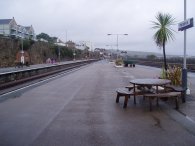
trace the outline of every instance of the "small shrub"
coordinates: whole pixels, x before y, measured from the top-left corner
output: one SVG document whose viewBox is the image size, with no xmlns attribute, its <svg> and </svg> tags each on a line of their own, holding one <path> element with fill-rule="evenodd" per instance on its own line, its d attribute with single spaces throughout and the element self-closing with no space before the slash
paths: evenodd
<svg viewBox="0 0 195 146">
<path fill-rule="evenodd" d="M 166 79 L 167 79 L 171 80 L 171 84 L 174 85 L 178 86 L 181 85 L 182 80 L 181 82 L 182 74 L 182 68 L 177 66 L 173 66 L 173 67 L 168 66 L 167 73 L 167 78 L 166 76 L 166 72 L 164 68 L 162 68 L 161 77 L 161 78 Z"/>
<path fill-rule="evenodd" d="M 169 69 L 167 71 L 167 77 L 170 81 L 171 79 L 171 83 L 174 85 L 181 85 L 182 71 L 181 67 L 174 66 L 171 68 L 170 66 Z"/>
<path fill-rule="evenodd" d="M 117 59 L 115 62 L 116 65 L 123 65 L 123 60 L 121 59 Z"/>
</svg>

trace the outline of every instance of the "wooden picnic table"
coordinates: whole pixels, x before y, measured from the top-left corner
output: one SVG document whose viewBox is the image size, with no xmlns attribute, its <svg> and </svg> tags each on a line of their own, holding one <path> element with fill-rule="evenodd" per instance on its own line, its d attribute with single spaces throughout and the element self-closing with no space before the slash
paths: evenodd
<svg viewBox="0 0 195 146">
<path fill-rule="evenodd" d="M 149 87 L 156 86 L 156 92 L 158 95 L 158 86 L 163 86 L 171 83 L 171 81 L 167 79 L 163 79 L 151 78 L 144 78 L 142 79 L 136 79 L 130 80 L 130 83 L 133 84 L 134 88 L 133 87 L 134 93 L 134 102 L 136 105 L 136 98 L 135 100 L 136 96 L 136 85 L 141 86 L 145 87 L 144 86 L 151 88 Z"/>
<path fill-rule="evenodd" d="M 130 84 L 131 83 L 135 85 L 151 86 L 162 86 L 168 84 L 172 83 L 171 82 L 171 81 L 167 79 L 163 79 L 151 78 L 145 78 L 147 79 L 143 78 L 145 79 L 136 79 L 130 80 Z"/>
</svg>

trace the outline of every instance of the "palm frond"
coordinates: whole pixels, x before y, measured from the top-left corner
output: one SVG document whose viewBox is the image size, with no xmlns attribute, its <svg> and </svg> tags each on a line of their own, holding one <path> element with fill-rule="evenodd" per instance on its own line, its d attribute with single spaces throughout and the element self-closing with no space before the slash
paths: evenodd
<svg viewBox="0 0 195 146">
<path fill-rule="evenodd" d="M 157 45 L 158 46 L 164 45 L 162 44 L 165 43 L 165 45 L 168 40 L 173 40 L 174 38 L 173 29 L 170 27 L 175 24 L 175 18 L 171 17 L 173 16 L 169 14 L 165 14 L 158 12 L 156 16 L 155 17 L 157 21 L 151 21 L 153 26 L 152 25 L 152 29 L 156 29 L 158 31 L 154 34 L 153 38 Z"/>
<path fill-rule="evenodd" d="M 153 24 L 152 29 L 153 29 L 157 30 L 153 37 L 154 40 L 157 46 L 161 48 L 161 47 L 163 48 L 164 62 L 165 70 L 167 70 L 166 58 L 165 47 L 166 43 L 170 40 L 173 40 L 174 38 L 173 29 L 170 27 L 175 24 L 175 18 L 171 17 L 173 16 L 169 14 L 164 14 L 159 12 L 155 17 L 156 19 L 156 21 L 152 21 L 152 26 Z"/>
</svg>

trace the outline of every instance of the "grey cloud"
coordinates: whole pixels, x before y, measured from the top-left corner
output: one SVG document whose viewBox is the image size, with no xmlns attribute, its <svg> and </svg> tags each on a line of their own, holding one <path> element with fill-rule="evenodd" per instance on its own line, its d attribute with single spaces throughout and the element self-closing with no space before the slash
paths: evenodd
<svg viewBox="0 0 195 146">
<path fill-rule="evenodd" d="M 159 50 L 152 39 L 154 32 L 151 28 L 150 20 L 155 20 L 155 16 L 158 11 L 167 12 L 173 15 L 178 22 L 183 21 L 183 1 L 173 0 L 165 0 L 161 1 L 155 0 L 87 0 L 32 0 L 7 0 L 5 1 L 1 0 L 1 11 L 0 18 L 11 18 L 14 16 L 18 23 L 24 25 L 32 24 L 34 27 L 37 34 L 43 32 L 59 37 L 63 40 L 66 40 L 66 30 L 68 33 L 68 39 L 75 41 L 91 41 L 97 47 L 105 47 L 106 44 L 116 44 L 116 36 L 107 36 L 106 33 L 128 33 L 128 37 L 120 37 L 119 44 L 119 48 L 129 50 L 138 50 L 159 52 Z M 174 54 L 183 55 L 183 36 L 182 32 L 177 32 L 175 35 L 175 40 L 167 45 L 167 54 Z M 188 34 L 188 48 L 187 53 L 195 55 L 194 52 L 195 41 L 193 39 L 195 35 L 195 28 L 190 28 Z M 187 8 L 187 13 L 189 17 L 195 17 L 195 12 L 194 7 L 195 1 L 191 0 L 188 0 Z M 177 25 L 173 28 L 177 31 Z"/>
</svg>

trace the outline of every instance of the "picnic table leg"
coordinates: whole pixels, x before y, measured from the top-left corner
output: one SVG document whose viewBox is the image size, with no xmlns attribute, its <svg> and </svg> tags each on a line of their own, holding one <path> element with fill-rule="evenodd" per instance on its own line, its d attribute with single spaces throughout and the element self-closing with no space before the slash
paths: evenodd
<svg viewBox="0 0 195 146">
<path fill-rule="evenodd" d="M 150 111 L 152 111 L 152 100 L 150 96 L 149 99 Z"/>
<path fill-rule="evenodd" d="M 185 101 L 186 91 L 182 91 L 181 93 L 182 101 L 184 104 L 186 100 Z"/>
<path fill-rule="evenodd" d="M 134 104 L 136 104 L 136 98 L 135 95 L 136 97 L 135 92 L 136 94 L 135 88 L 135 84 L 133 84 L 134 88 L 134 94 L 133 92 L 134 96 Z"/>
<path fill-rule="evenodd" d="M 124 103 L 123 108 L 126 108 L 127 106 L 129 96 L 127 95 L 125 95 L 125 99 Z"/>
<path fill-rule="evenodd" d="M 116 103 L 119 103 L 119 97 L 120 97 L 119 93 L 117 93 Z"/>
<path fill-rule="evenodd" d="M 175 99 L 176 105 L 176 109 L 179 109 L 178 99 L 178 95 Z"/>
<path fill-rule="evenodd" d="M 159 98 L 157 96 L 157 106 L 159 106 Z M 156 92 L 158 95 L 158 86 L 156 86 Z"/>
</svg>

